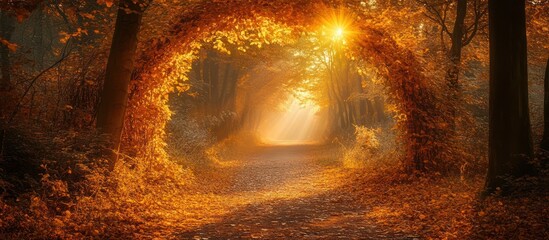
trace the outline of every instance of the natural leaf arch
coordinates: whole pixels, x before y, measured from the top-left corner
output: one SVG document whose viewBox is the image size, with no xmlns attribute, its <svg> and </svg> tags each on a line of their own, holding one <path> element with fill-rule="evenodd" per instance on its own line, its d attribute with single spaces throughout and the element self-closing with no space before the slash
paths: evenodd
<svg viewBox="0 0 549 240">
<path fill-rule="evenodd" d="M 195 5 L 182 15 L 179 20 L 165 37 L 153 39 L 146 43 L 148 47 L 141 56 L 132 82 L 122 142 L 124 151 L 129 154 L 153 162 L 164 162 L 168 158 L 165 149 L 165 127 L 171 115 L 168 105 L 168 95 L 188 79 L 186 75 L 191 69 L 192 61 L 196 58 L 202 42 L 212 41 L 222 35 L 237 44 L 243 44 L 251 38 L 264 44 L 284 44 L 318 25 L 319 12 L 329 9 L 342 8 L 328 2 L 321 3 L 303 0 L 289 0 L 287 1 L 214 1 Z M 446 108 L 429 81 L 422 73 L 422 65 L 415 55 L 403 46 L 399 46 L 395 40 L 374 21 L 359 13 L 354 13 L 356 17 L 355 25 L 359 33 L 353 47 L 353 54 L 371 64 L 383 75 L 388 98 L 398 109 L 397 126 L 402 144 L 405 148 L 405 158 L 402 165 L 409 171 L 447 171 L 440 161 L 444 156 L 449 136 L 447 129 Z M 244 40 L 239 37 L 239 33 L 265 31 L 266 34 L 253 34 Z M 347 11 L 355 8 L 346 6 Z"/>
</svg>

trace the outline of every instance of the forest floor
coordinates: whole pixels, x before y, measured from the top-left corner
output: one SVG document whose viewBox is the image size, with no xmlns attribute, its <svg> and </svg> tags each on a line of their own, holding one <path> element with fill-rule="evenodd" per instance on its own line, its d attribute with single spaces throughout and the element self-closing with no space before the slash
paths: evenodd
<svg viewBox="0 0 549 240">
<path fill-rule="evenodd" d="M 342 166 L 340 151 L 334 147 L 306 145 L 302 146 L 266 146 L 254 147 L 230 161 L 224 163 L 225 167 L 212 172 L 198 172 L 196 197 L 206 193 L 208 199 L 196 204 L 196 209 L 187 212 L 186 222 L 176 232 L 169 235 L 179 239 L 393 239 L 549 239 L 548 207 L 549 195 L 536 193 L 509 197 L 490 197 L 480 201 L 479 194 L 483 185 L 483 175 L 466 179 L 458 176 L 434 179 L 416 179 L 412 181 L 394 181 L 395 176 L 386 176 L 381 169 L 349 169 Z"/>
<path fill-rule="evenodd" d="M 220 196 L 231 210 L 229 214 L 214 220 L 206 220 L 186 231 L 176 234 L 183 239 L 227 239 L 250 238 L 283 239 L 321 238 L 332 239 L 362 239 L 367 238 L 380 239 L 384 238 L 411 239 L 413 235 L 389 231 L 363 217 L 372 209 L 361 204 L 353 195 L 342 192 L 342 185 L 348 175 L 340 167 L 336 157 L 324 146 L 304 145 L 302 146 L 268 146 L 258 147 L 234 164 L 234 174 L 229 181 L 223 181 L 222 186 L 215 182 L 213 187 L 215 194 Z M 207 178 L 201 184 L 213 184 Z"/>
<path fill-rule="evenodd" d="M 129 176 L 109 192 L 92 198 L 83 196 L 74 206 L 61 211 L 55 208 L 63 205 L 55 197 L 27 194 L 29 198 L 10 203 L 0 201 L 0 239 L 292 239 L 549 239 L 549 195 L 545 186 L 512 196 L 492 196 L 485 199 L 478 198 L 483 185 L 483 175 L 476 175 L 471 177 L 457 176 L 406 179 L 399 175 L 394 166 L 374 164 L 355 169 L 345 168 L 342 159 L 342 150 L 335 146 L 303 145 L 299 146 L 254 146 L 226 149 L 212 166 L 196 166 L 193 170 L 194 178 L 185 185 L 141 185 L 140 177 L 120 170 L 118 176 Z M 54 201 L 50 210 L 45 205 L 51 197 Z"/>
</svg>

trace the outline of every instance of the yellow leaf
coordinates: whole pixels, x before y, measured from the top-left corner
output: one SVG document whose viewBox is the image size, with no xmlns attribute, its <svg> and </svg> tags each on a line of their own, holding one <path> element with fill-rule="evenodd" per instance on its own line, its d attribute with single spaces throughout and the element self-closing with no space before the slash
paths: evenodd
<svg viewBox="0 0 549 240">
<path fill-rule="evenodd" d="M 91 14 L 87 13 L 80 13 L 81 16 L 85 18 L 93 20 L 94 18 L 95 20 L 95 16 Z"/>
<path fill-rule="evenodd" d="M 63 221 L 57 218 L 54 218 L 53 223 L 54 226 L 59 227 L 63 227 L 65 225 Z"/>
<path fill-rule="evenodd" d="M 99 5 L 103 5 L 103 4 L 110 8 L 113 5 L 114 1 L 112 0 L 97 0 L 97 2 Z"/>
<path fill-rule="evenodd" d="M 17 44 L 9 42 L 9 41 L 2 39 L 0 39 L 0 44 L 5 45 L 10 51 L 15 52 L 17 49 Z"/>
</svg>

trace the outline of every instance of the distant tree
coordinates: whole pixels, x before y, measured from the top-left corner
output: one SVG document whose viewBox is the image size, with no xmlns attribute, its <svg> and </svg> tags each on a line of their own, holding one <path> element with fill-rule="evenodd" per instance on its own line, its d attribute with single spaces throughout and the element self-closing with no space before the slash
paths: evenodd
<svg viewBox="0 0 549 240">
<path fill-rule="evenodd" d="M 116 151 L 118 150 L 123 127 L 126 108 L 131 77 L 134 66 L 138 37 L 137 37 L 141 23 L 143 12 L 147 5 L 142 3 L 131 0 L 120 0 L 110 52 L 107 64 L 104 87 L 101 96 L 101 100 L 98 109 L 96 126 L 99 132 L 104 134 L 108 134 L 112 143 L 112 148 Z M 117 153 L 110 163 L 113 168 L 117 157 Z"/>
<path fill-rule="evenodd" d="M 462 56 L 462 49 L 470 43 L 480 30 L 484 28 L 483 19 L 488 11 L 484 0 L 437 0 L 435 1 L 415 0 L 423 5 L 426 10 L 425 16 L 440 27 L 440 38 L 443 47 L 447 52 L 451 65 L 447 68 L 446 79 L 450 87 L 454 90 L 459 90 L 459 73 Z M 449 37 L 451 42 L 450 48 L 446 49 L 445 36 Z M 452 18 L 449 12 L 454 6 L 456 15 Z M 448 22 L 454 18 L 452 29 L 448 26 Z M 470 19 L 467 23 L 468 15 Z"/>
<path fill-rule="evenodd" d="M 526 22 L 525 13 L 525 0 L 489 0 L 490 61 L 490 83 L 489 106 L 489 165 L 485 188 L 487 194 L 499 189 L 505 190 L 508 186 L 508 180 L 526 175 L 531 172 L 531 167 L 528 163 L 533 154 L 533 146 L 531 134 L 528 98 L 527 62 Z"/>
<path fill-rule="evenodd" d="M 447 66 L 445 79 L 450 91 L 448 95 L 450 99 L 455 102 L 459 102 L 461 89 L 459 79 L 462 57 L 462 49 L 470 43 L 480 30 L 485 27 L 483 21 L 487 11 L 486 0 L 437 0 L 433 1 L 429 0 L 415 0 L 423 5 L 426 10 L 425 16 L 440 27 L 440 38 L 441 44 L 448 57 L 449 65 Z M 451 44 L 449 50 L 446 46 L 445 36 L 449 37 Z M 452 120 L 456 117 L 457 112 L 453 110 L 449 113 L 452 114 Z M 447 23 L 454 18 L 453 26 L 450 28 Z M 455 126 L 455 119 L 449 124 L 454 128 Z M 448 13 L 455 8 L 455 15 Z"/>
<path fill-rule="evenodd" d="M 544 83 L 544 131 L 543 138 L 540 145 L 541 149 L 548 151 L 549 151 L 549 58 L 548 58 L 545 72 Z"/>
<path fill-rule="evenodd" d="M 29 16 L 31 13 L 43 0 L 2 0 L 4 1 L 0 1 L 0 10 L 5 11 L 11 13 L 15 16 L 16 16 L 19 21 L 21 21 Z"/>
<path fill-rule="evenodd" d="M 11 73 L 12 66 L 10 58 L 10 51 L 16 51 L 17 45 L 10 42 L 14 31 L 16 22 L 20 22 L 29 17 L 30 13 L 43 1 L 39 0 L 4 0 L 0 2 L 0 92 L 3 92 L 2 96 L 4 101 L 1 105 L 0 114 L 3 119 L 6 111 L 5 110 L 10 107 L 6 107 L 14 102 L 13 94 L 3 94 L 9 92 L 12 88 L 12 71 Z"/>
<path fill-rule="evenodd" d="M 9 42 L 13 33 L 15 29 L 15 18 L 10 14 L 4 11 L 0 11 L 0 71 L 1 75 L 0 82 L 0 91 L 8 91 L 11 87 L 11 75 L 10 71 L 11 67 L 9 55 L 11 43 Z"/>
</svg>

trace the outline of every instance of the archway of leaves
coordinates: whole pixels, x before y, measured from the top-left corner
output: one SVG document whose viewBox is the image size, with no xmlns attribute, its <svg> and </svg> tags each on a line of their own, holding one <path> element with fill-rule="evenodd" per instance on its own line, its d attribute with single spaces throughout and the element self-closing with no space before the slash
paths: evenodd
<svg viewBox="0 0 549 240">
<path fill-rule="evenodd" d="M 132 82 L 123 138 L 123 150 L 126 154 L 147 160 L 148 164 L 160 164 L 167 160 L 165 136 L 165 127 L 171 116 L 167 98 L 172 91 L 185 91 L 188 72 L 201 47 L 203 42 L 211 42 L 224 37 L 234 44 L 244 48 L 252 44 L 285 44 L 318 25 L 319 12 L 334 6 L 330 2 L 322 3 L 300 0 L 287 1 L 235 1 L 219 3 L 214 1 L 206 4 L 199 4 L 185 12 L 167 36 L 155 39 L 146 44 L 150 46 L 141 57 L 138 63 L 135 78 Z M 448 145 L 449 132 L 444 103 L 422 73 L 422 65 L 413 53 L 401 46 L 374 21 L 357 13 L 356 27 L 358 32 L 352 51 L 355 57 L 370 63 L 385 80 L 385 86 L 389 100 L 395 107 L 397 126 L 405 157 L 402 161 L 402 166 L 410 172 L 419 171 L 447 171 L 446 166 L 438 160 L 446 158 L 444 148 Z"/>
</svg>

